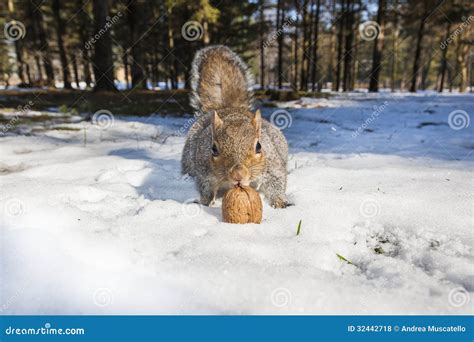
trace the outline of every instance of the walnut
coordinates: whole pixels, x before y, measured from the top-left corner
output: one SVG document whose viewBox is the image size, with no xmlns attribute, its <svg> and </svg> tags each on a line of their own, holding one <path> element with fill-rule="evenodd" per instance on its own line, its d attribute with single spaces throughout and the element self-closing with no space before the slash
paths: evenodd
<svg viewBox="0 0 474 342">
<path fill-rule="evenodd" d="M 245 186 L 243 187 L 239 186 L 231 189 L 226 192 L 223 198 L 222 205 L 222 211 L 224 222 L 231 223 L 237 223 L 241 224 L 250 223 L 261 223 L 262 217 L 262 202 L 260 196 L 257 191 L 250 187 Z"/>
</svg>

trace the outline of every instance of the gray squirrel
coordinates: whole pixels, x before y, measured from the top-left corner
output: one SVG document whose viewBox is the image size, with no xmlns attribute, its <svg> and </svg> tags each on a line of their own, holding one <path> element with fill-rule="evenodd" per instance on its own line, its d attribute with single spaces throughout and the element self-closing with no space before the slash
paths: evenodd
<svg viewBox="0 0 474 342">
<path fill-rule="evenodd" d="M 261 117 L 260 110 L 252 111 L 252 94 L 253 79 L 247 66 L 238 55 L 225 46 L 211 46 L 197 51 L 192 65 L 191 86 L 192 90 L 190 101 L 196 112 L 196 120 L 188 132 L 182 156 L 182 172 L 195 178 L 201 204 L 209 206 L 228 189 L 234 186 L 250 186 L 263 193 L 273 207 L 284 208 L 290 205 L 286 195 L 288 146 L 285 137 L 277 128 Z"/>
</svg>

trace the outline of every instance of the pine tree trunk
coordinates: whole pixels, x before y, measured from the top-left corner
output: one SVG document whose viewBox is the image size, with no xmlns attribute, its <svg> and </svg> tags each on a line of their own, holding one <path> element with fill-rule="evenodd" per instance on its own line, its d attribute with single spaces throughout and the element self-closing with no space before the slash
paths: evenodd
<svg viewBox="0 0 474 342">
<path fill-rule="evenodd" d="M 352 2 L 350 6 L 348 1 L 346 11 L 345 48 L 344 61 L 343 84 L 343 91 L 347 91 L 350 90 L 351 77 L 352 63 L 352 50 L 354 33 L 353 29 L 354 19 L 354 7 L 353 9 L 354 3 Z"/>
<path fill-rule="evenodd" d="M 60 4 L 59 0 L 53 0 L 52 5 L 52 11 L 55 19 L 56 25 L 55 30 L 56 28 L 56 34 L 57 42 L 60 58 L 63 80 L 65 89 L 72 89 L 71 85 L 70 80 L 67 55 L 65 49 L 63 40 L 62 35 L 65 31 L 65 26 L 64 28 L 63 22 L 60 15 Z"/>
<path fill-rule="evenodd" d="M 81 43 L 81 57 L 83 72 L 83 76 L 87 87 L 89 88 L 92 86 L 91 67 L 90 62 L 89 51 L 86 47 L 86 43 L 90 37 L 90 29 L 91 23 L 90 18 L 87 13 L 82 10 L 86 5 L 88 0 L 81 0 L 77 9 L 79 13 L 80 19 L 79 31 L 79 35 Z"/>
<path fill-rule="evenodd" d="M 41 64 L 41 60 L 39 55 L 37 54 L 35 54 L 35 60 L 37 72 L 38 74 L 36 80 L 39 86 L 42 86 L 43 84 L 43 76 Z"/>
<path fill-rule="evenodd" d="M 145 70 L 144 52 L 142 48 L 144 42 L 143 33 L 143 26 L 142 24 L 144 16 L 143 9 L 144 3 L 140 0 L 131 0 L 128 4 L 128 17 L 130 33 L 130 42 L 132 62 L 131 65 L 131 72 L 132 88 L 147 89 Z"/>
<path fill-rule="evenodd" d="M 449 44 L 446 44 L 445 49 L 444 47 L 443 51 L 440 68 L 440 78 L 438 90 L 440 93 L 443 92 L 444 85 L 446 72 L 447 64 L 447 60 L 446 60 Z M 446 20 L 446 27 L 445 40 L 447 40 L 449 36 L 450 32 L 450 22 Z"/>
<path fill-rule="evenodd" d="M 17 61 L 18 75 L 21 81 L 21 83 L 26 84 L 26 80 L 24 74 L 25 64 L 23 60 L 23 54 L 21 44 L 19 40 L 16 40 L 14 46 L 15 44 L 15 52 Z"/>
<path fill-rule="evenodd" d="M 260 54 L 260 88 L 263 89 L 265 88 L 265 45 L 264 47 L 265 41 L 264 42 L 265 36 L 265 17 L 264 12 L 265 0 L 260 0 L 259 7 L 259 16 L 260 24 L 259 22 Z"/>
<path fill-rule="evenodd" d="M 335 77 L 336 73 L 337 55 L 336 38 L 337 40 L 337 29 L 336 20 L 333 19 L 331 22 L 330 46 L 329 58 L 330 62 L 327 67 L 327 73 L 328 77 L 327 78 L 331 83 L 331 90 L 336 92 L 336 86 Z M 331 12 L 331 18 L 337 18 L 337 1 L 333 1 L 333 4 Z"/>
<path fill-rule="evenodd" d="M 414 60 L 413 65 L 412 77 L 410 89 L 410 92 L 416 92 L 417 88 L 418 77 L 420 66 L 420 60 L 421 54 L 422 42 L 424 35 L 425 21 L 427 17 L 427 13 L 425 11 L 425 13 L 421 19 L 417 33 L 416 47 Z"/>
<path fill-rule="evenodd" d="M 151 71 L 152 83 L 152 87 L 158 87 L 158 67 L 157 69 L 158 64 L 157 51 L 156 45 L 155 44 L 152 53 Z"/>
<path fill-rule="evenodd" d="M 469 50 L 468 51 L 469 46 L 468 45 L 463 43 L 462 38 L 462 33 L 460 38 L 459 36 L 459 43 L 458 41 L 459 47 L 457 57 L 457 62 L 459 73 L 456 75 L 460 75 L 459 86 L 459 92 L 465 92 L 466 90 L 467 85 L 468 77 L 467 58 L 466 57 Z"/>
<path fill-rule="evenodd" d="M 124 52 L 122 56 L 122 60 L 124 67 L 125 86 L 127 90 L 129 87 L 129 79 L 130 75 L 128 57 L 128 50 L 124 48 Z"/>
<path fill-rule="evenodd" d="M 339 20 L 339 29 L 337 41 L 337 57 L 336 78 L 335 91 L 339 91 L 340 86 L 341 74 L 341 61 L 342 57 L 343 39 L 344 35 L 345 11 L 345 5 L 344 7 L 345 1 L 341 0 L 341 14 Z"/>
<path fill-rule="evenodd" d="M 50 55 L 49 43 L 48 42 L 44 26 L 42 11 L 37 9 L 41 7 L 42 0 L 32 0 L 29 2 L 32 15 L 32 20 L 38 34 L 38 44 L 37 49 L 42 57 L 44 67 L 46 75 L 47 83 L 48 87 L 55 87 L 54 72 Z"/>
<path fill-rule="evenodd" d="M 355 89 L 358 72 L 359 64 L 358 56 L 359 50 L 359 39 L 360 39 L 358 34 L 354 34 L 353 51 L 353 61 L 351 65 L 350 80 L 349 87 L 350 91 Z M 357 20 L 354 27 L 357 29 L 360 23 L 359 20 Z"/>
<path fill-rule="evenodd" d="M 396 87 L 396 80 L 397 66 L 398 44 L 399 33 L 398 20 L 398 14 L 395 10 L 394 17 L 395 15 L 393 26 L 394 26 L 393 33 L 392 44 L 393 52 L 391 62 L 391 91 L 394 92 Z M 395 7 L 397 4 L 397 2 L 395 2 Z"/>
<path fill-rule="evenodd" d="M 87 50 L 83 49 L 82 52 L 82 62 L 83 68 L 84 80 L 86 84 L 87 87 L 91 87 L 92 85 L 92 75 L 91 75 L 88 52 Z"/>
<path fill-rule="evenodd" d="M 303 6 L 302 13 L 302 26 L 303 38 L 301 46 L 302 48 L 301 74 L 300 79 L 300 90 L 304 91 L 307 90 L 307 50 L 308 35 L 307 14 L 307 9 L 308 1 L 304 0 L 302 6 Z"/>
<path fill-rule="evenodd" d="M 426 90 L 428 84 L 428 79 L 433 59 L 430 55 L 428 63 L 425 64 L 422 70 L 421 79 L 421 88 L 422 90 Z M 431 44 L 430 45 L 431 47 Z"/>
<path fill-rule="evenodd" d="M 174 36 L 172 22 L 172 6 L 167 9 L 168 13 L 167 21 L 168 23 L 168 36 L 167 34 L 168 39 L 167 41 L 168 47 L 168 51 L 173 52 L 174 48 Z M 177 71 L 176 68 L 176 64 L 174 56 L 172 52 L 169 56 L 170 60 L 169 76 L 171 84 L 171 88 L 173 89 L 177 89 L 176 76 Z"/>
<path fill-rule="evenodd" d="M 282 5 L 283 0 L 278 0 L 277 3 L 277 22 L 276 31 L 280 30 L 281 28 L 281 34 L 279 34 L 277 39 L 278 45 L 278 67 L 277 65 L 278 73 L 278 88 L 282 90 L 283 76 L 282 74 L 283 70 L 283 53 L 284 35 L 283 26 L 282 28 L 284 15 L 283 3 Z"/>
<path fill-rule="evenodd" d="M 29 64 L 27 63 L 25 64 L 26 68 L 26 73 L 28 81 L 29 86 L 34 86 L 33 83 L 33 79 L 31 75 L 31 69 Z"/>
<path fill-rule="evenodd" d="M 295 34 L 294 43 L 294 52 L 293 65 L 294 69 L 293 78 L 293 89 L 296 91 L 298 88 L 298 75 L 299 71 L 298 64 L 298 38 L 299 32 L 298 27 L 299 23 L 298 6 L 298 0 L 295 0 L 295 7 L 297 11 L 295 18 L 295 27 L 294 36 Z"/>
<path fill-rule="evenodd" d="M 320 87 L 319 82 L 317 86 L 316 85 L 318 74 L 318 68 L 317 64 L 318 60 L 318 51 L 319 29 L 319 24 L 320 8 L 321 0 L 317 0 L 316 11 L 314 21 L 314 30 L 313 51 L 312 55 L 313 55 L 311 75 L 312 91 L 314 92 L 317 88 L 318 92 L 320 89 Z"/>
<path fill-rule="evenodd" d="M 80 89 L 80 87 L 79 82 L 80 84 L 79 78 L 79 74 L 77 61 L 76 56 L 70 56 L 72 60 L 74 76 L 75 81 L 77 90 L 78 89 Z"/>
<path fill-rule="evenodd" d="M 375 39 L 373 47 L 372 64 L 372 70 L 370 79 L 369 84 L 369 92 L 378 92 L 379 88 L 379 79 L 381 67 L 382 55 L 384 43 L 384 36 L 385 4 L 385 0 L 379 0 L 378 4 L 377 23 L 379 23 L 380 31 Z"/>
<path fill-rule="evenodd" d="M 114 83 L 114 68 L 112 56 L 112 42 L 110 32 L 108 29 L 95 43 L 94 48 L 94 62 L 93 66 L 95 77 L 95 84 L 94 91 L 112 91 L 116 90 Z M 98 32 L 105 27 L 109 13 L 108 1 L 98 0 L 93 0 L 94 26 L 94 31 Z"/>
</svg>

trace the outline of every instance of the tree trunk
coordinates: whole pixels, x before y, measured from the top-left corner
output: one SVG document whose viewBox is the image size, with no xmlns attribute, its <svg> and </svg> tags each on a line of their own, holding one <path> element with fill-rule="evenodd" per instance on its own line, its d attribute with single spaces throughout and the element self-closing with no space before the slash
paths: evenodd
<svg viewBox="0 0 474 342">
<path fill-rule="evenodd" d="M 264 43 L 265 35 L 265 17 L 264 12 L 265 0 L 260 0 L 259 5 L 259 16 L 260 24 L 259 22 L 260 53 L 260 88 L 263 89 L 265 88 L 265 53 L 264 55 L 265 49 Z"/>
<path fill-rule="evenodd" d="M 353 27 L 354 21 L 354 1 L 349 4 L 348 0 L 346 11 L 345 47 L 344 60 L 343 85 L 343 91 L 347 91 L 350 90 L 351 78 L 350 80 L 351 74 L 353 57 L 351 52 L 352 52 L 354 33 Z"/>
<path fill-rule="evenodd" d="M 296 91 L 298 88 L 298 75 L 299 71 L 298 64 L 298 34 L 299 36 L 298 25 L 299 17 L 298 0 L 295 0 L 296 15 L 295 18 L 295 27 L 294 36 L 295 34 L 294 43 L 294 55 L 293 64 L 294 68 L 293 81 L 293 89 Z"/>
<path fill-rule="evenodd" d="M 433 59 L 431 55 L 427 58 L 429 58 L 428 63 L 425 63 L 424 67 L 422 68 L 421 81 L 421 89 L 425 91 L 428 85 L 427 82 L 428 82 L 428 78 L 430 73 L 431 66 Z M 428 45 L 431 46 L 431 43 Z"/>
<path fill-rule="evenodd" d="M 306 54 L 308 38 L 307 11 L 308 0 L 304 0 L 302 6 L 303 6 L 302 13 L 302 26 L 303 38 L 301 46 L 302 46 L 302 56 L 301 67 L 300 86 L 300 90 L 304 91 L 307 90 L 307 54 Z"/>
<path fill-rule="evenodd" d="M 447 64 L 447 60 L 446 60 L 449 44 L 446 44 L 445 49 L 444 47 L 443 51 L 440 68 L 440 79 L 438 89 L 439 93 L 443 92 L 444 85 L 446 72 Z M 450 33 L 450 23 L 451 22 L 447 21 L 446 22 L 445 42 L 448 38 Z"/>
<path fill-rule="evenodd" d="M 92 78 L 89 61 L 88 51 L 84 49 L 83 51 L 82 49 L 82 62 L 83 68 L 84 80 L 86 84 L 87 87 L 91 87 L 92 85 Z"/>
<path fill-rule="evenodd" d="M 26 84 L 26 80 L 24 74 L 25 64 L 23 60 L 23 53 L 20 41 L 16 40 L 14 46 L 15 44 L 15 52 L 17 61 L 18 75 L 21 81 L 21 83 Z"/>
<path fill-rule="evenodd" d="M 110 30 L 106 30 L 101 37 L 101 38 L 96 41 L 94 47 L 94 63 L 93 67 L 95 76 L 95 84 L 94 91 L 112 91 L 116 90 L 114 83 L 114 68 L 112 56 L 112 43 Z M 95 32 L 98 32 L 106 26 L 109 13 L 108 1 L 98 0 L 93 0 L 94 26 Z"/>
<path fill-rule="evenodd" d="M 317 0 L 316 11 L 314 21 L 314 27 L 313 32 L 314 30 L 313 52 L 312 55 L 313 55 L 311 75 L 312 90 L 313 92 L 317 89 L 319 92 L 320 88 L 319 81 L 317 86 L 316 88 L 316 84 L 318 75 L 318 68 L 317 64 L 318 60 L 318 48 L 319 30 L 319 26 L 320 6 L 321 0 Z"/>
<path fill-rule="evenodd" d="M 459 53 L 457 55 L 457 61 L 459 73 L 456 75 L 460 75 L 459 86 L 459 92 L 464 92 L 466 91 L 468 76 L 467 60 L 466 56 L 469 51 L 468 49 L 468 45 L 463 43 L 462 38 L 461 36 L 460 39 L 458 43 L 459 45 L 459 50 L 458 48 Z"/>
<path fill-rule="evenodd" d="M 393 26 L 394 26 L 393 33 L 392 44 L 393 52 L 391 62 L 391 91 L 394 92 L 396 87 L 396 80 L 397 66 L 398 42 L 399 35 L 398 16 L 398 12 L 394 11 L 394 17 L 395 15 Z M 395 5 L 396 7 L 397 3 L 395 0 Z"/>
<path fill-rule="evenodd" d="M 278 45 L 278 64 L 277 68 L 278 72 L 278 88 L 282 90 L 283 76 L 282 74 L 283 70 L 283 53 L 284 35 L 283 26 L 282 28 L 283 23 L 284 13 L 283 4 L 283 0 L 277 0 L 277 13 L 276 32 L 281 29 L 281 33 L 279 34 L 277 39 Z"/>
<path fill-rule="evenodd" d="M 155 79 L 155 83 L 154 85 L 155 87 L 159 87 L 160 74 L 159 73 L 159 68 L 158 59 L 159 61 L 158 54 L 158 48 L 155 46 L 153 53 L 153 66 L 152 70 L 154 79 Z"/>
<path fill-rule="evenodd" d="M 125 88 L 128 89 L 129 87 L 129 74 L 130 76 L 129 69 L 128 55 L 128 51 L 125 47 L 124 49 L 124 52 L 122 56 L 122 60 L 124 67 L 124 68 Z"/>
<path fill-rule="evenodd" d="M 66 53 L 63 40 L 62 35 L 65 31 L 65 26 L 64 28 L 63 22 L 60 15 L 60 4 L 59 0 L 53 0 L 52 5 L 52 11 L 55 19 L 56 25 L 56 34 L 57 42 L 60 58 L 63 80 L 65 89 L 72 89 L 72 87 L 69 78 L 69 74 L 67 54 Z"/>
<path fill-rule="evenodd" d="M 90 29 L 91 23 L 90 18 L 86 12 L 82 10 L 86 5 L 88 0 L 83 0 L 77 4 L 79 5 L 77 10 L 80 14 L 79 36 L 81 43 L 81 56 L 83 71 L 84 81 L 89 89 L 92 85 L 91 69 L 89 51 L 86 47 L 86 43 L 90 37 Z"/>
<path fill-rule="evenodd" d="M 354 32 L 357 32 L 353 36 L 353 56 L 351 66 L 350 78 L 349 89 L 354 90 L 356 86 L 356 82 L 359 68 L 359 61 L 358 57 L 360 41 L 360 37 L 357 33 L 358 28 L 360 24 L 360 13 L 362 5 L 360 0 L 356 1 L 357 9 L 354 13 Z"/>
<path fill-rule="evenodd" d="M 80 86 L 78 66 L 76 56 L 72 55 L 74 56 L 70 56 L 72 60 L 74 76 L 74 79 L 76 84 L 76 88 L 79 89 L 80 89 Z"/>
<path fill-rule="evenodd" d="M 410 92 L 416 92 L 417 88 L 418 75 L 420 67 L 420 58 L 421 54 L 422 42 L 424 35 L 425 21 L 428 15 L 426 11 L 425 12 L 425 13 L 421 19 L 417 33 L 417 37 L 415 54 L 413 66 L 412 80 L 411 81 Z"/>
<path fill-rule="evenodd" d="M 384 36 L 385 4 L 385 0 L 379 0 L 378 4 L 377 23 L 379 23 L 380 31 L 375 39 L 373 47 L 372 62 L 372 70 L 370 79 L 369 84 L 369 92 L 378 92 L 379 88 L 379 79 L 381 67 L 382 55 L 384 43 Z"/>
<path fill-rule="evenodd" d="M 36 31 L 38 35 L 37 46 L 37 51 L 41 54 L 46 75 L 48 87 L 55 87 L 54 72 L 50 55 L 49 43 L 48 42 L 44 26 L 42 11 L 38 10 L 41 6 L 42 0 L 32 0 L 29 2 L 29 9 L 31 12 L 32 21 Z"/>
<path fill-rule="evenodd" d="M 327 67 L 327 78 L 331 83 L 331 90 L 336 92 L 336 86 L 335 77 L 336 73 L 337 55 L 336 41 L 337 35 L 337 28 L 336 21 L 337 20 L 333 19 L 338 17 L 337 10 L 337 1 L 333 1 L 332 4 L 333 4 L 331 12 L 331 18 L 330 49 L 329 58 L 330 62 Z"/>
<path fill-rule="evenodd" d="M 152 73 L 155 84 L 154 82 L 153 87 L 159 87 L 159 82 L 160 78 L 159 71 L 159 52 L 162 47 L 162 40 L 160 34 L 153 34 L 152 37 L 153 44 L 152 55 L 152 62 L 153 64 L 152 69 Z M 159 6 L 157 10 L 156 4 L 153 2 L 148 2 L 149 6 L 149 10 L 152 17 L 157 17 L 159 14 Z"/>
<path fill-rule="evenodd" d="M 21 44 L 20 40 L 16 40 L 14 43 L 15 48 L 16 62 L 18 71 L 17 72 L 19 77 L 21 81 L 21 83 L 25 84 L 26 82 L 24 75 L 24 70 L 23 53 Z M 8 5 L 8 12 L 10 16 L 13 16 L 15 12 L 14 6 L 14 2 L 9 0 Z M 29 13 L 31 17 L 31 10 Z M 28 7 L 31 7 L 31 3 L 30 6 Z"/>
<path fill-rule="evenodd" d="M 174 47 L 174 36 L 172 18 L 172 7 L 168 7 L 167 12 L 168 10 L 168 16 L 167 20 L 168 24 L 168 41 L 167 39 L 170 60 L 169 75 L 170 80 L 172 89 L 177 89 L 177 83 L 176 81 L 177 77 L 176 73 L 177 74 L 175 58 L 173 53 Z"/>
<path fill-rule="evenodd" d="M 309 4 L 309 13 L 308 32 L 309 30 L 308 37 L 308 42 L 307 47 L 309 55 L 308 57 L 307 64 L 307 77 L 306 75 L 307 83 L 307 90 L 309 89 L 309 85 L 311 82 L 311 87 L 312 89 L 312 85 L 311 81 L 313 61 L 314 60 L 313 51 L 314 39 L 313 41 L 314 21 L 314 16 L 315 12 L 314 5 L 314 0 L 311 0 Z"/>
<path fill-rule="evenodd" d="M 35 55 L 35 60 L 37 72 L 38 73 L 36 79 L 37 82 L 39 86 L 42 86 L 43 84 L 43 76 L 41 64 L 40 55 L 36 54 Z"/>
<path fill-rule="evenodd" d="M 28 81 L 29 86 L 34 86 L 33 81 L 33 79 L 31 75 L 31 69 L 29 64 L 28 63 L 24 64 L 26 65 L 26 73 Z"/>
<path fill-rule="evenodd" d="M 128 19 L 130 31 L 130 42 L 132 62 L 131 67 L 132 88 L 147 89 L 146 75 L 145 70 L 143 43 L 144 43 L 143 32 L 144 32 L 142 22 L 143 22 L 144 14 L 143 8 L 144 4 L 142 0 L 131 0 L 128 4 Z"/>
<path fill-rule="evenodd" d="M 336 82 L 335 87 L 334 87 L 336 91 L 339 91 L 340 86 L 341 66 L 342 53 L 343 41 L 344 32 L 345 14 L 345 5 L 344 7 L 345 1 L 341 0 L 341 15 L 339 19 L 339 29 L 337 41 L 338 46 L 337 51 L 337 57 L 336 78 Z"/>
</svg>

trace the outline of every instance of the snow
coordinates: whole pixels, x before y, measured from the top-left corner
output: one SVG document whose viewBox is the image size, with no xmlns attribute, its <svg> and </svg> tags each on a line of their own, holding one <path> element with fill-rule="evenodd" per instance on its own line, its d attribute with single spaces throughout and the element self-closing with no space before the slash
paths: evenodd
<svg viewBox="0 0 474 342">
<path fill-rule="evenodd" d="M 292 125 L 283 130 L 290 144 L 288 194 L 295 205 L 285 209 L 273 209 L 264 203 L 264 219 L 261 225 L 234 225 L 222 223 L 220 205 L 209 208 L 192 203 L 198 196 L 191 178 L 180 175 L 180 158 L 186 129 L 192 121 L 190 117 L 116 117 L 101 128 L 89 121 L 58 124 L 78 130 L 42 130 L 26 136 L 10 132 L 0 138 L 0 186 L 1 230 L 0 313 L 5 314 L 472 314 L 474 285 L 473 184 L 472 174 L 474 142 L 473 125 L 458 129 L 451 128 L 448 118 L 453 111 L 474 112 L 474 95 L 394 94 L 353 94 L 322 99 L 303 99 L 304 107 L 294 102 L 279 105 L 286 108 L 263 108 L 264 117 L 270 118 L 275 111 L 288 115 Z M 301 233 L 296 237 L 296 229 L 301 219 Z M 342 261 L 337 254 L 351 262 Z"/>
</svg>

